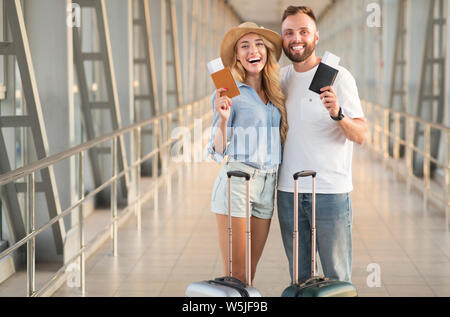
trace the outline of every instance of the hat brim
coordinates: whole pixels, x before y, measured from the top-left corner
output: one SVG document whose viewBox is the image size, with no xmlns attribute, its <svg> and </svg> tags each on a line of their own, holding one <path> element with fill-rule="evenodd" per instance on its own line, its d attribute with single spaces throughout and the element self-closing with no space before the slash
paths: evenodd
<svg viewBox="0 0 450 317">
<path fill-rule="evenodd" d="M 220 56 L 225 67 L 231 67 L 233 60 L 233 58 L 236 42 L 245 35 L 250 33 L 254 33 L 262 35 L 267 40 L 271 42 L 275 47 L 276 60 L 278 61 L 281 57 L 282 51 L 282 37 L 277 33 L 271 30 L 263 28 L 239 27 L 235 27 L 228 31 L 224 37 L 220 49 Z"/>
</svg>

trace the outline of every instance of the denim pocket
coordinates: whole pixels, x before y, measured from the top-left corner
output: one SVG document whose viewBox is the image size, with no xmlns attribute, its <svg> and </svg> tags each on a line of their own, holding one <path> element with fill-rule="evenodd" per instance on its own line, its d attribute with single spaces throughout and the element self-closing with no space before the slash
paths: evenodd
<svg viewBox="0 0 450 317">
<path fill-rule="evenodd" d="M 221 178 L 220 175 L 218 175 L 215 181 L 212 192 L 212 201 L 215 201 L 217 193 L 219 187 L 221 182 Z"/>
<path fill-rule="evenodd" d="M 273 207 L 275 198 L 275 192 L 276 186 L 275 188 L 276 180 L 276 174 L 274 173 L 275 174 L 270 174 L 265 177 L 262 191 L 261 192 L 261 201 L 266 204 Z"/>
<path fill-rule="evenodd" d="M 350 214 L 350 209 L 349 194 L 319 194 L 315 197 L 317 197 L 316 210 L 318 219 L 328 221 L 340 221 L 345 220 L 347 225 Z M 308 201 L 308 205 L 310 205 L 310 201 Z M 310 193 L 308 196 L 310 197 Z"/>
<path fill-rule="evenodd" d="M 217 193 L 221 191 L 223 191 L 223 184 L 225 180 L 226 182 L 226 173 L 227 171 L 224 166 L 216 178 L 215 182 L 213 186 L 212 193 L 212 201 L 214 202 L 217 198 Z"/>
</svg>

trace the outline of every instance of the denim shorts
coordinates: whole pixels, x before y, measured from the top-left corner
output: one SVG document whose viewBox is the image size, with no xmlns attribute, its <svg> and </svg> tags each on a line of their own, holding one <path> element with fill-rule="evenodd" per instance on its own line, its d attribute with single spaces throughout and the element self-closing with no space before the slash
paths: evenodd
<svg viewBox="0 0 450 317">
<path fill-rule="evenodd" d="M 213 213 L 224 215 L 228 215 L 229 206 L 228 193 L 228 182 L 227 171 L 242 171 L 247 173 L 251 176 L 250 183 L 250 212 L 252 216 L 262 219 L 271 219 L 273 215 L 275 190 L 277 177 L 277 171 L 268 171 L 260 170 L 239 162 L 228 162 L 221 170 L 215 181 L 212 192 L 211 209 Z M 231 177 L 231 217 L 246 218 L 246 195 L 247 191 L 245 178 L 241 178 Z"/>
</svg>

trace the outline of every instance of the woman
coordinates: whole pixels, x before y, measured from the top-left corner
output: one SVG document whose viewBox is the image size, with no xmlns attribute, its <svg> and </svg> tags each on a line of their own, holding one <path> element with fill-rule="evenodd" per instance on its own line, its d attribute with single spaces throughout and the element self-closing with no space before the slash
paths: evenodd
<svg viewBox="0 0 450 317">
<path fill-rule="evenodd" d="M 261 256 L 267 238 L 274 209 L 274 197 L 278 166 L 281 162 L 281 151 L 288 131 L 286 113 L 284 105 L 285 98 L 281 91 L 278 61 L 281 55 L 282 39 L 276 32 L 258 27 L 255 23 L 247 22 L 230 30 L 225 36 L 221 45 L 221 57 L 225 67 L 230 67 L 241 94 L 232 100 L 223 94 L 227 89 L 218 89 L 213 97 L 214 115 L 209 152 L 214 159 L 220 163 L 227 154 L 227 162 L 216 179 L 212 193 L 212 210 L 216 215 L 224 272 L 226 276 L 227 263 L 228 185 L 227 171 L 243 171 L 251 175 L 250 186 L 251 226 L 252 233 L 251 254 L 251 275 L 253 280 L 258 262 Z M 245 180 L 232 178 L 232 238 L 233 244 L 232 253 L 233 257 L 232 276 L 245 282 L 245 265 L 246 191 Z"/>
</svg>

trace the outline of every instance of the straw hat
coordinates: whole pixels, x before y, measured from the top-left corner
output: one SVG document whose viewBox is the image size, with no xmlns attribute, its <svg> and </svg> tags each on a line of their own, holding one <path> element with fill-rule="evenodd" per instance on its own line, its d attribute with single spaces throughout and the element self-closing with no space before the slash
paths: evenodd
<svg viewBox="0 0 450 317">
<path fill-rule="evenodd" d="M 271 30 L 260 27 L 255 23 L 251 22 L 245 22 L 236 27 L 233 28 L 226 33 L 223 39 L 220 49 L 220 56 L 225 67 L 231 66 L 232 61 L 235 50 L 235 46 L 238 40 L 245 35 L 249 33 L 254 33 L 259 34 L 269 41 L 275 46 L 276 56 L 277 61 L 280 59 L 282 50 L 282 40 L 281 36 L 277 33 Z"/>
</svg>

